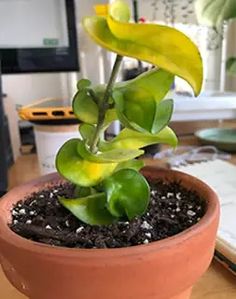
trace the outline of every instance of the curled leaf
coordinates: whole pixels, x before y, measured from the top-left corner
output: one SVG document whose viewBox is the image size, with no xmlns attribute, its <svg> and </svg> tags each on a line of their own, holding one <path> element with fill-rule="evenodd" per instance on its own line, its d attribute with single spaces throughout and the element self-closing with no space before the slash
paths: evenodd
<svg viewBox="0 0 236 299">
<path fill-rule="evenodd" d="M 67 199 L 63 197 L 59 197 L 59 200 L 62 205 L 67 209 L 76 217 L 82 221 L 88 224 L 93 225 L 107 225 L 112 223 L 115 219 L 109 212 L 106 207 L 107 201 L 106 194 L 104 193 L 95 193 L 97 194 L 90 195 L 86 197 L 75 199 Z"/>
<path fill-rule="evenodd" d="M 103 151 L 108 151 L 114 149 L 121 149 L 119 148 L 128 149 L 138 149 L 152 144 L 161 143 L 165 143 L 170 145 L 174 147 L 176 146 L 178 141 L 176 136 L 172 129 L 168 128 L 170 127 L 166 127 L 157 134 L 143 133 L 142 133 L 132 130 L 126 128 L 121 131 L 112 141 L 108 142 L 100 142 L 99 148 Z"/>
<path fill-rule="evenodd" d="M 130 18 L 130 10 L 128 5 L 125 1 L 121 0 L 115 0 L 117 1 L 113 1 L 113 3 L 109 5 L 109 14 L 115 19 L 122 22 L 128 22 Z"/>
<path fill-rule="evenodd" d="M 158 133 L 165 127 L 169 124 L 173 111 L 173 101 L 172 99 L 169 99 L 165 100 L 156 105 L 155 114 L 152 126 L 151 131 L 152 134 L 156 134 Z"/>
<path fill-rule="evenodd" d="M 149 185 L 144 177 L 138 172 L 132 169 L 123 169 L 116 172 L 111 176 L 105 180 L 104 184 L 107 195 L 107 206 L 110 213 L 116 217 L 127 217 L 130 219 L 143 214 L 146 210 L 148 206 L 150 195 Z"/>
<path fill-rule="evenodd" d="M 80 80 L 79 80 L 77 84 L 77 88 L 78 90 L 82 90 L 88 88 L 90 85 L 91 87 L 91 81 L 87 79 L 82 79 Z"/>
<path fill-rule="evenodd" d="M 73 111 L 76 116 L 80 121 L 90 124 L 96 124 L 98 119 L 98 107 L 96 103 L 93 100 L 86 89 L 82 89 L 77 92 L 73 100 Z"/>
<path fill-rule="evenodd" d="M 89 145 L 90 145 L 93 139 L 93 137 L 95 133 L 95 126 L 88 124 L 81 124 L 79 127 L 79 131 L 84 141 L 85 140 L 88 144 Z"/>
<path fill-rule="evenodd" d="M 200 54 L 197 48 L 191 40 L 178 30 L 165 26 L 153 24 L 135 24 L 120 22 L 117 21 L 111 17 L 106 18 L 100 17 L 86 17 L 83 21 L 83 26 L 91 37 L 101 46 L 120 55 L 136 58 L 153 64 L 165 70 L 186 80 L 192 87 L 196 95 L 200 93 L 203 77 L 202 62 Z"/>
<path fill-rule="evenodd" d="M 86 187 L 94 186 L 98 184 L 102 181 L 108 176 L 112 174 L 118 163 L 102 163 L 104 164 L 92 162 L 85 160 L 79 155 L 78 150 L 79 139 L 71 139 L 64 144 L 60 149 L 57 155 L 56 160 L 56 166 L 59 173 L 74 184 Z"/>
<path fill-rule="evenodd" d="M 129 160 L 137 157 L 143 154 L 144 152 L 143 150 L 139 150 L 119 149 L 115 149 L 110 151 L 95 153 L 97 154 L 93 154 L 86 145 L 85 142 L 80 140 L 79 142 L 78 140 L 77 150 L 80 156 L 84 159 L 91 162 L 100 163 L 117 163 Z"/>
</svg>

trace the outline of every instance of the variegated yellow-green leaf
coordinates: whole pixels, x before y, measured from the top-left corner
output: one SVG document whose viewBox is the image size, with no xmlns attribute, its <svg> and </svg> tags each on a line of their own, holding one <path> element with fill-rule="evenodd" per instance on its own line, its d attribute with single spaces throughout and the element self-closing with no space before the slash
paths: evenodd
<svg viewBox="0 0 236 299">
<path fill-rule="evenodd" d="M 196 12 L 199 23 L 214 27 L 219 28 L 222 26 L 223 22 L 231 19 L 236 18 L 236 1 L 234 0 L 197 0 L 195 3 Z"/>
<path fill-rule="evenodd" d="M 62 205 L 67 209 L 76 217 L 82 221 L 88 224 L 93 225 L 107 225 L 112 223 L 115 219 L 109 212 L 106 207 L 107 201 L 106 194 L 104 193 L 95 193 L 97 194 L 90 195 L 86 197 L 75 199 L 67 199 L 63 197 L 59 197 L 59 200 Z"/>
<path fill-rule="evenodd" d="M 117 1 L 113 1 L 113 3 L 109 5 L 109 14 L 115 19 L 122 22 L 128 22 L 130 18 L 130 10 L 128 5 L 126 1 L 120 0 L 115 0 Z"/>
<path fill-rule="evenodd" d="M 79 154 L 77 150 L 79 141 L 79 139 L 71 139 L 64 144 L 59 151 L 56 158 L 56 166 L 59 173 L 64 177 L 70 181 L 77 185 L 83 186 L 85 187 L 94 186 L 98 184 L 108 176 L 112 174 L 118 163 L 102 163 L 104 164 L 92 162 L 83 159 Z"/>
<path fill-rule="evenodd" d="M 84 141 L 80 140 L 79 139 L 77 147 L 77 150 L 80 156 L 84 159 L 91 162 L 100 163 L 117 163 L 129 160 L 137 157 L 143 154 L 144 152 L 143 150 L 133 149 L 134 150 L 124 149 L 115 149 L 110 151 L 95 153 L 97 154 L 93 154 L 86 145 Z"/>
<path fill-rule="evenodd" d="M 166 127 L 156 135 L 149 133 L 142 133 L 132 130 L 126 128 L 121 131 L 112 141 L 108 142 L 100 142 L 100 143 L 99 147 L 101 151 L 109 151 L 113 149 L 138 149 L 152 144 L 161 143 L 168 144 L 174 147 L 177 145 L 177 138 L 174 132 L 168 127 Z"/>
<path fill-rule="evenodd" d="M 118 53 L 119 55 L 133 57 L 153 64 L 165 70 L 186 80 L 193 88 L 196 95 L 200 93 L 202 82 L 203 73 L 202 68 L 202 61 L 198 49 L 191 40 L 182 33 L 175 29 L 165 26 L 153 24 L 134 24 L 117 21 L 111 17 L 106 18 L 100 17 L 86 17 L 83 21 L 84 28 L 95 41 L 96 43 L 109 50 Z"/>
</svg>

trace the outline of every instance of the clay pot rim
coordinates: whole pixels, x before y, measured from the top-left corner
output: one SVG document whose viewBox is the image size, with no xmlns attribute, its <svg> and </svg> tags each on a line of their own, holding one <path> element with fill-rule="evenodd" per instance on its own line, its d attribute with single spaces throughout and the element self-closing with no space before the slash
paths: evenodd
<svg viewBox="0 0 236 299">
<path fill-rule="evenodd" d="M 45 185 L 46 182 L 57 182 L 63 179 L 56 173 L 54 173 L 44 176 L 21 185 L 14 188 L 1 198 L 0 203 L 0 221 L 1 225 L 0 232 L 0 243 L 3 242 L 7 243 L 16 248 L 40 254 L 45 254 L 48 256 L 74 258 L 79 256 L 83 258 L 105 258 L 112 258 L 120 256 L 142 255 L 148 252 L 164 250 L 173 246 L 177 246 L 182 243 L 187 241 L 203 231 L 215 218 L 219 210 L 219 204 L 218 197 L 214 191 L 210 187 L 200 180 L 192 176 L 179 171 L 166 169 L 161 169 L 149 166 L 144 168 L 148 171 L 154 171 L 160 174 L 170 181 L 176 179 L 184 181 L 187 178 L 191 178 L 191 182 L 193 186 L 199 185 L 206 195 L 207 209 L 205 214 L 198 223 L 180 233 L 170 237 L 147 244 L 135 245 L 135 246 L 119 248 L 95 249 L 70 248 L 51 246 L 46 244 L 33 241 L 22 237 L 13 232 L 7 225 L 9 218 L 9 212 L 7 218 L 2 216 L 1 210 L 5 201 L 7 202 L 12 193 L 23 187 L 28 187 L 35 185 L 40 186 Z"/>
</svg>

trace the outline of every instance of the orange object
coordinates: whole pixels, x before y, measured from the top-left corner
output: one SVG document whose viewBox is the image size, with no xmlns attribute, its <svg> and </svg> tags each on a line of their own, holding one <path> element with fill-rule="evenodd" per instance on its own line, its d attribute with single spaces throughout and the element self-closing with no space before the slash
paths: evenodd
<svg viewBox="0 0 236 299">
<path fill-rule="evenodd" d="M 94 6 L 94 7 L 96 14 L 96 15 L 101 16 L 107 16 L 108 14 L 108 9 L 109 5 L 107 4 L 98 4 Z"/>
<path fill-rule="evenodd" d="M 32 121 L 51 120 L 77 119 L 76 118 L 70 104 L 66 103 L 62 100 L 54 98 L 45 98 L 23 107 L 18 110 L 18 113 L 21 119 Z"/>
<path fill-rule="evenodd" d="M 13 205 L 28 194 L 57 183 L 62 179 L 56 174 L 51 174 L 11 190 L 0 202 L 0 257 L 4 272 L 11 283 L 19 290 L 32 299 L 145 299 L 189 299 L 193 285 L 206 270 L 210 263 L 213 255 L 219 216 L 219 204 L 216 194 L 207 185 L 196 178 L 173 170 L 160 170 L 148 167 L 144 171 L 146 177 L 153 180 L 162 179 L 170 181 L 181 181 L 182 185 L 197 192 L 206 202 L 207 206 L 205 215 L 198 223 L 181 233 L 169 238 L 149 244 L 117 249 L 72 249 L 57 247 L 52 247 L 25 239 L 17 235 L 9 229 L 8 224 L 11 220 L 10 211 Z"/>
</svg>

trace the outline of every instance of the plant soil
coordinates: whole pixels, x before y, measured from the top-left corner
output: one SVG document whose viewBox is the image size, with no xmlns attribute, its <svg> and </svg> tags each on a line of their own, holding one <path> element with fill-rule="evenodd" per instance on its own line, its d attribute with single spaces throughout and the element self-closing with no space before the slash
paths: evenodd
<svg viewBox="0 0 236 299">
<path fill-rule="evenodd" d="M 146 214 L 129 222 L 123 221 L 107 226 L 91 226 L 83 223 L 75 217 L 58 202 L 58 195 L 73 198 L 74 188 L 71 184 L 66 183 L 43 190 L 33 194 L 24 200 L 18 202 L 12 209 L 12 223 L 8 225 L 13 231 L 21 236 L 31 240 L 55 246 L 61 246 L 73 248 L 114 248 L 127 247 L 142 244 L 147 244 L 154 241 L 160 240 L 179 233 L 197 223 L 205 213 L 205 201 L 197 195 L 197 193 L 186 189 L 178 182 L 167 183 L 162 181 L 158 181 L 155 183 L 151 183 L 151 200 Z"/>
</svg>

